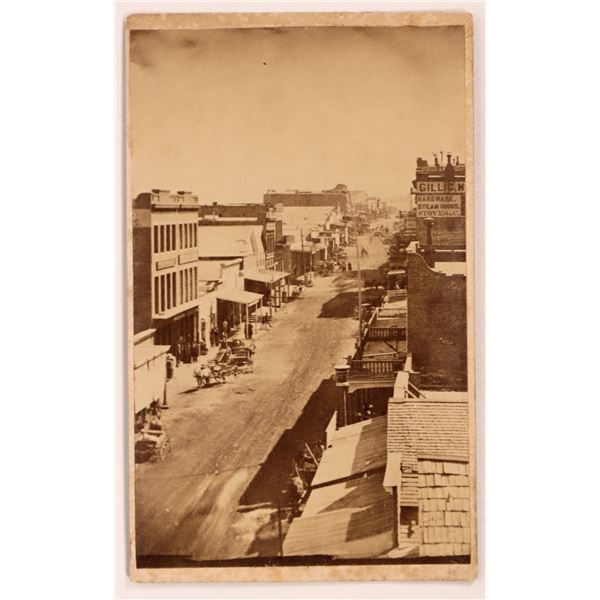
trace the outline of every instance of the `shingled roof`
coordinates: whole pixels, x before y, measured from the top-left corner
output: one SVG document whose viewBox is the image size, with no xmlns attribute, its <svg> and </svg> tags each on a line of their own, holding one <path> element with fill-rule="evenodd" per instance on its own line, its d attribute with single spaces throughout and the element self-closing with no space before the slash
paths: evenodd
<svg viewBox="0 0 600 600">
<path fill-rule="evenodd" d="M 388 407 L 387 451 L 389 464 L 400 464 L 401 476 L 400 480 L 399 503 L 401 507 L 419 507 L 419 555 L 424 556 L 468 556 L 471 549 L 470 510 L 468 406 L 466 396 L 439 399 L 413 398 L 391 398 Z M 400 460 L 389 460 L 393 456 L 399 456 Z"/>
<path fill-rule="evenodd" d="M 387 448 L 388 452 L 400 452 L 402 456 L 402 472 L 417 472 L 417 458 L 432 458 L 468 461 L 469 451 L 468 403 L 466 399 L 438 400 L 429 400 L 425 398 L 391 398 L 388 407 L 388 419 Z"/>
</svg>

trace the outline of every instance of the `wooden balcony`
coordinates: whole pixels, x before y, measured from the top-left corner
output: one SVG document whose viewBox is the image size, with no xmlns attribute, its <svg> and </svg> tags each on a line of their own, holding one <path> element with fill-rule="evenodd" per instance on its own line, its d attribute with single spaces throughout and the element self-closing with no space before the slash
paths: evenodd
<svg viewBox="0 0 600 600">
<path fill-rule="evenodd" d="M 403 369 L 405 357 L 404 356 L 392 359 L 385 359 L 379 360 L 375 359 L 355 360 L 350 360 L 350 368 L 348 376 L 349 387 L 348 392 L 351 393 L 357 389 L 385 387 L 393 387 L 396 377 L 396 373 Z"/>
</svg>

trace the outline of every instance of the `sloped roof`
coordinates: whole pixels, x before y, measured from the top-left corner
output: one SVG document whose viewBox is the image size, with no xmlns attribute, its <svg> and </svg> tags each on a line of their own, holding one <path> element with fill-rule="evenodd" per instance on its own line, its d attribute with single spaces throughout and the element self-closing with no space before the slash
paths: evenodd
<svg viewBox="0 0 600 600">
<path fill-rule="evenodd" d="M 217 257 L 241 257 L 259 253 L 259 246 L 262 246 L 261 236 L 262 232 L 262 226 L 258 225 L 201 226 L 198 227 L 198 254 L 200 258 Z"/>
<path fill-rule="evenodd" d="M 468 405 L 466 399 L 437 400 L 405 398 L 407 399 L 392 398 L 388 404 L 388 425 L 387 446 L 388 452 L 402 452 L 403 471 L 406 465 L 415 472 L 417 458 L 433 458 L 469 461 L 469 451 Z"/>
<path fill-rule="evenodd" d="M 385 416 L 380 416 L 340 428 L 334 434 L 331 447 L 325 450 L 312 483 L 313 487 L 376 469 L 385 467 L 386 461 L 385 445 L 387 421 Z"/>
<path fill-rule="evenodd" d="M 312 490 L 302 516 L 293 521 L 284 540 L 283 547 L 285 556 L 296 555 L 307 556 L 324 555 L 342 557 L 356 557 L 381 556 L 390 550 L 393 546 L 394 508 L 393 496 L 384 490 L 382 472 L 374 472 L 366 476 Z"/>
</svg>

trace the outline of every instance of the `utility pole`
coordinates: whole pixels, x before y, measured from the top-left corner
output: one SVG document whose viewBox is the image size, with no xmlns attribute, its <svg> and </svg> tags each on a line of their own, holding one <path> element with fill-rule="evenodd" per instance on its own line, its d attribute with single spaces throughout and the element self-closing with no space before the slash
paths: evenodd
<svg viewBox="0 0 600 600">
<path fill-rule="evenodd" d="M 362 296 L 361 273 L 360 263 L 359 240 L 358 232 L 357 230 L 356 239 L 356 246 L 357 268 L 358 299 L 358 343 L 360 348 L 362 341 Z"/>
<path fill-rule="evenodd" d="M 300 229 L 301 239 L 302 262 L 303 276 L 303 278 L 305 286 L 307 286 L 307 281 L 305 263 L 304 242 L 303 231 L 304 230 Z"/>
</svg>

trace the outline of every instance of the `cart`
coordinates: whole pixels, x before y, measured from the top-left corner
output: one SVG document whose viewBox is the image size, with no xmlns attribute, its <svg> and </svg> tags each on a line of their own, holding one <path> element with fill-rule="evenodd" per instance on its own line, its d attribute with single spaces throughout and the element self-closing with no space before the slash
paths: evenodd
<svg viewBox="0 0 600 600">
<path fill-rule="evenodd" d="M 136 462 L 158 461 L 162 461 L 170 448 L 170 438 L 165 430 L 141 429 L 136 437 L 135 448 L 135 456 Z"/>
</svg>

